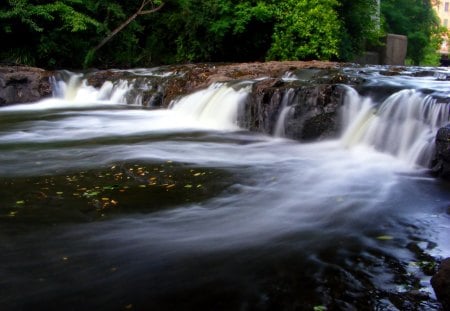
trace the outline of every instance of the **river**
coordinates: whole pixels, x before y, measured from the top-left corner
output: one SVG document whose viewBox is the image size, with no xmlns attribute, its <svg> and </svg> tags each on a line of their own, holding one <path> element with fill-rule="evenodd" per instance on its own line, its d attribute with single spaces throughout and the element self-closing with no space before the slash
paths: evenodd
<svg viewBox="0 0 450 311">
<path fill-rule="evenodd" d="M 59 81 L 59 87 L 53 98 L 34 103 L 0 108 L 0 309 L 9 310 L 440 310 L 429 281 L 435 258 L 450 257 L 449 184 L 431 176 L 426 166 L 432 155 L 432 136 L 438 128 L 449 121 L 448 104 L 436 104 L 417 89 L 425 87 L 439 93 L 450 86 L 450 82 L 427 78 L 380 78 L 373 73 L 372 83 L 394 83 L 401 90 L 379 103 L 349 88 L 342 115 L 344 125 L 339 139 L 307 143 L 250 132 L 237 126 L 238 114 L 248 95 L 250 82 L 241 82 L 240 87 L 217 84 L 174 102 L 169 109 L 151 109 L 135 103 L 127 103 L 124 95 L 131 86 L 107 84 L 99 90 L 86 85 Z"/>
</svg>

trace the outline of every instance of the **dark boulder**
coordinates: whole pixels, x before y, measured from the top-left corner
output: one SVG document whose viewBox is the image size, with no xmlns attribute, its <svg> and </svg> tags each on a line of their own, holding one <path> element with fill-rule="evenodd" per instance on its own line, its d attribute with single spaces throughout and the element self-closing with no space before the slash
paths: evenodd
<svg viewBox="0 0 450 311">
<path fill-rule="evenodd" d="M 432 277 L 431 282 L 433 288 L 436 294 L 436 296 L 443 306 L 443 310 L 450 310 L 450 258 L 446 258 L 448 259 L 443 260 L 439 268 L 437 273 Z"/>
<path fill-rule="evenodd" d="M 280 113 L 282 105 L 282 101 L 284 94 L 287 90 L 287 87 L 283 81 L 271 78 L 256 82 L 252 85 L 252 89 L 248 103 L 245 107 L 245 111 L 240 117 L 239 125 L 251 131 L 259 132 L 267 134 L 273 134 L 277 119 Z"/>
<path fill-rule="evenodd" d="M 333 76 L 329 76 L 329 83 L 316 84 L 315 81 L 290 82 L 279 79 L 266 79 L 253 84 L 252 91 L 243 116 L 240 121 L 241 126 L 250 130 L 271 135 L 276 134 L 289 138 L 301 141 L 309 141 L 325 139 L 335 137 L 340 126 L 338 114 L 343 102 L 345 92 L 344 88 L 334 83 Z"/>
<path fill-rule="evenodd" d="M 444 127 L 440 128 L 437 133 L 435 142 L 436 144 L 436 151 L 432 166 L 432 171 L 437 175 L 446 179 L 450 179 L 450 123 Z"/>
<path fill-rule="evenodd" d="M 301 141 L 314 141 L 336 137 L 340 128 L 339 119 L 339 110 L 343 103 L 345 93 L 345 89 L 337 85 L 331 83 L 325 84 L 306 86 L 299 88 L 296 92 L 296 96 L 294 97 L 291 110 L 285 121 L 285 136 L 291 138 Z"/>
<path fill-rule="evenodd" d="M 49 78 L 53 73 L 38 68 L 14 66 L 9 66 L 5 67 L 0 67 L 0 106 L 8 105 L 12 104 L 33 102 L 51 95 L 52 91 Z"/>
</svg>

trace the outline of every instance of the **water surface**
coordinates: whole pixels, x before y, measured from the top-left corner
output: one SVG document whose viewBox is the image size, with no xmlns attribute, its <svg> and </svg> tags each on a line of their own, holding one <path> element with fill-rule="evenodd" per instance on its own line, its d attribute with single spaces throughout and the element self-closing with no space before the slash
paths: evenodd
<svg viewBox="0 0 450 311">
<path fill-rule="evenodd" d="M 58 98 L 0 109 L 0 276 L 0 304 L 10 310 L 252 310 L 309 310 L 324 308 L 331 310 L 439 310 L 429 282 L 435 258 L 450 257 L 448 205 L 450 201 L 449 185 L 430 176 L 427 168 L 373 144 L 357 131 L 338 140 L 307 144 L 248 132 L 236 126 L 238 107 L 244 103 L 248 88 L 238 90 L 217 85 L 180 101 L 168 110 L 153 110 L 124 103 L 119 96 L 104 98 L 90 89 L 89 96 Z M 226 102 L 227 110 L 213 105 Z"/>
</svg>

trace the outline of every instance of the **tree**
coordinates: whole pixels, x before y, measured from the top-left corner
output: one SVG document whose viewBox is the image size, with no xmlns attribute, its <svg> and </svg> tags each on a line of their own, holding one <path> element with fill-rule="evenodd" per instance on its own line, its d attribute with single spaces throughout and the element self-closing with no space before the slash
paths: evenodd
<svg viewBox="0 0 450 311">
<path fill-rule="evenodd" d="M 379 15 L 377 1 L 375 0 L 339 0 L 340 5 L 337 8 L 337 12 L 342 23 L 342 30 L 340 33 L 340 44 L 339 48 L 340 59 L 345 60 L 352 60 L 366 50 L 380 45 L 380 39 L 383 34 L 383 32 L 379 24 Z"/>
<path fill-rule="evenodd" d="M 83 2 L 79 0 L 73 0 L 57 1 L 49 3 L 42 3 L 42 1 L 24 0 L 10 0 L 7 2 L 3 2 L 0 6 L 0 37 L 3 43 L 3 47 L 0 57 L 9 61 L 14 62 L 31 65 L 39 65 L 44 58 L 48 64 L 55 65 L 58 63 L 57 57 L 59 51 L 69 48 L 75 48 L 73 39 L 77 40 L 79 35 L 89 29 L 94 29 L 99 26 L 99 22 L 75 7 Z M 64 37 L 65 45 L 55 42 Z"/>
<path fill-rule="evenodd" d="M 101 42 L 88 52 L 85 58 L 84 63 L 84 67 L 86 67 L 92 63 L 95 53 L 109 41 L 127 26 L 133 21 L 140 15 L 145 15 L 153 13 L 159 10 L 163 7 L 164 3 L 158 0 L 143 0 L 140 6 L 135 13 L 130 16 L 122 23 L 116 28 L 107 35 Z M 145 9 L 150 5 L 151 9 Z"/>
<path fill-rule="evenodd" d="M 341 28 L 336 9 L 339 3 L 335 0 L 286 0 L 275 5 L 277 22 L 274 30 L 272 46 L 268 54 L 269 59 L 277 59 L 281 60 L 296 59 L 326 59 L 337 58 L 339 55 L 339 35 Z"/>
<path fill-rule="evenodd" d="M 274 20 L 272 14 L 271 7 L 263 1 L 249 0 L 240 1 L 236 0 L 213 0 L 209 1 L 195 0 L 173 0 L 167 2 L 167 6 L 146 29 L 148 34 L 146 48 L 153 61 L 160 62 L 240 61 L 263 60 L 270 46 Z"/>
<path fill-rule="evenodd" d="M 439 25 L 439 19 L 434 11 L 430 0 L 383 0 L 381 10 L 386 22 L 385 28 L 389 32 L 404 35 L 408 37 L 408 50 L 407 55 L 411 60 L 414 65 L 419 65 L 424 58 L 427 52 L 431 49 L 438 50 L 436 38 L 441 37 L 442 29 Z"/>
</svg>

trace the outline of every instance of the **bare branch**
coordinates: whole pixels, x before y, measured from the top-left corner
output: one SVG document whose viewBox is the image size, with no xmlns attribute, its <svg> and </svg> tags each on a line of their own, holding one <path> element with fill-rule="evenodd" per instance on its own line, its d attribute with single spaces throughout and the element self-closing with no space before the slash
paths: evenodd
<svg viewBox="0 0 450 311">
<path fill-rule="evenodd" d="M 164 2 L 162 3 L 157 7 L 155 7 L 149 10 L 144 10 L 144 9 L 147 5 L 151 3 L 153 4 L 153 0 L 142 0 L 142 2 L 138 10 L 125 21 L 110 33 L 96 46 L 91 50 L 89 52 L 85 60 L 85 67 L 88 61 L 90 62 L 89 58 L 93 57 L 96 52 L 116 35 L 128 25 L 135 19 L 140 15 L 144 15 L 153 13 L 159 10 L 164 6 Z"/>
<path fill-rule="evenodd" d="M 161 9 L 164 5 L 164 3 L 161 3 L 159 6 L 153 9 L 149 10 L 144 10 L 139 12 L 138 15 L 144 15 L 153 13 Z"/>
</svg>

